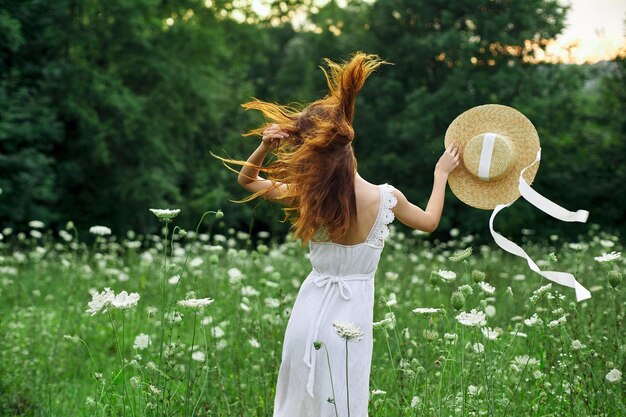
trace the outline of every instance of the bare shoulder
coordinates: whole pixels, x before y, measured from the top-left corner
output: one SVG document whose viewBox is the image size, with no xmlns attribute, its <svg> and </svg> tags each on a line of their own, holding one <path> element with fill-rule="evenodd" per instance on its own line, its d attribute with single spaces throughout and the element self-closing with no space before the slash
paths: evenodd
<svg viewBox="0 0 626 417">
<path fill-rule="evenodd" d="M 392 209 L 395 213 L 395 210 L 402 209 L 402 207 L 410 203 L 404 194 L 399 189 L 394 186 L 393 185 L 393 189 L 391 191 L 392 195 L 396 198 L 396 204 Z"/>
</svg>

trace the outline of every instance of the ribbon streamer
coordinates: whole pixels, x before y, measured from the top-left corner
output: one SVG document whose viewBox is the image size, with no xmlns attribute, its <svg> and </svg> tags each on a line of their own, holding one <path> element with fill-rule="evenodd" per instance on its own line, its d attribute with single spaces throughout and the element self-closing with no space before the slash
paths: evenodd
<svg viewBox="0 0 626 417">
<path fill-rule="evenodd" d="M 578 302 L 591 298 L 590 292 L 579 283 L 578 283 L 573 275 L 569 273 L 556 271 L 542 271 L 521 247 L 494 231 L 493 226 L 493 222 L 497 214 L 503 209 L 514 203 L 515 200 L 505 204 L 500 204 L 495 207 L 489 221 L 490 231 L 496 243 L 503 249 L 513 254 L 526 259 L 531 270 L 558 284 L 575 289 L 576 298 Z M 523 169 L 520 174 L 518 187 L 522 197 L 530 203 L 544 212 L 557 219 L 568 222 L 578 222 L 585 223 L 588 218 L 589 212 L 585 210 L 580 210 L 573 212 L 567 210 L 546 198 L 530 187 L 523 177 L 523 173 L 530 167 L 539 161 L 541 157 L 541 148 L 539 148 L 535 161 Z"/>
</svg>

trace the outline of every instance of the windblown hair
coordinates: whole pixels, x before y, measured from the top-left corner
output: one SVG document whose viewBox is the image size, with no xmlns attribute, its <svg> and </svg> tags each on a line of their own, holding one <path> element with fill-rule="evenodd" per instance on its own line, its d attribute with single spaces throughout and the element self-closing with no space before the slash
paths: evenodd
<svg viewBox="0 0 626 417">
<path fill-rule="evenodd" d="M 291 220 L 294 240 L 300 237 L 303 247 L 313 238 L 318 230 L 324 230 L 330 240 L 337 240 L 345 236 L 352 226 L 356 225 L 356 203 L 354 184 L 357 163 L 352 145 L 355 135 L 352 123 L 355 111 L 355 99 L 369 75 L 385 62 L 376 55 L 355 52 L 349 61 L 340 64 L 324 58 L 329 70 L 322 68 L 330 91 L 327 95 L 300 110 L 292 106 L 276 104 L 255 99 L 242 105 L 245 110 L 253 109 L 261 111 L 267 120 L 264 124 L 243 134 L 243 136 L 262 135 L 266 128 L 275 123 L 289 135 L 274 151 L 276 158 L 265 167 L 255 165 L 246 161 L 218 158 L 226 162 L 255 167 L 274 183 L 271 187 L 254 193 L 242 200 L 233 202 L 246 202 L 263 195 L 284 183 L 288 189 L 282 196 L 288 204 L 282 208 L 285 213 L 283 222 L 289 220 L 293 213 L 300 214 Z"/>
</svg>

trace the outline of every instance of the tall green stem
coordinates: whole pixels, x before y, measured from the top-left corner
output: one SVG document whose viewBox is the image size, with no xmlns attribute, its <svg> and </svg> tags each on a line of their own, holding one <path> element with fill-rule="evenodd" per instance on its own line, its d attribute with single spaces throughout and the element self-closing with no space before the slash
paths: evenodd
<svg viewBox="0 0 626 417">
<path fill-rule="evenodd" d="M 189 357 L 189 361 L 187 373 L 187 378 L 188 382 L 187 391 L 185 397 L 185 416 L 187 416 L 187 407 L 191 389 L 191 379 L 190 377 L 192 361 L 192 357 L 195 339 L 196 328 L 197 314 L 194 309 L 194 319 L 192 339 L 191 347 Z"/>
<path fill-rule="evenodd" d="M 347 409 L 348 417 L 350 417 L 350 410 L 349 391 L 348 371 L 348 339 L 346 339 L 346 385 L 347 405 Z"/>
<path fill-rule="evenodd" d="M 338 412 L 336 402 L 336 396 L 334 388 L 334 385 L 332 377 L 332 372 L 329 355 L 328 350 L 326 346 L 323 342 L 319 341 L 324 348 L 326 353 L 328 368 L 329 368 L 329 372 L 331 384 L 331 388 L 333 395 L 333 404 L 335 411 L 335 413 L 336 417 L 338 417 Z"/>
</svg>

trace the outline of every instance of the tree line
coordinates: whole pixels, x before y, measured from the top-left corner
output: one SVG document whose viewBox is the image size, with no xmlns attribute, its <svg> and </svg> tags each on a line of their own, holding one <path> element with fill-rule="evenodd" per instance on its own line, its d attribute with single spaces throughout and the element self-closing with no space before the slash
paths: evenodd
<svg viewBox="0 0 626 417">
<path fill-rule="evenodd" d="M 129 229 L 146 233 L 157 228 L 147 208 L 181 207 L 180 224 L 190 228 L 206 210 L 223 209 L 227 225 L 244 230 L 264 229 L 283 234 L 288 229 L 279 206 L 262 201 L 244 205 L 229 202 L 247 196 L 233 174 L 208 152 L 245 161 L 259 140 L 240 135 L 262 121 L 259 115 L 244 112 L 239 105 L 253 97 L 282 102 L 310 102 L 325 93 L 325 80 L 319 67 L 324 57 L 340 60 L 357 50 L 374 53 L 393 63 L 372 76 L 357 99 L 354 145 L 361 175 L 373 183 L 389 182 L 404 192 L 411 201 L 425 209 L 430 193 L 434 166 L 443 151 L 443 138 L 448 125 L 458 115 L 474 105 L 497 103 L 512 106 L 524 113 L 537 128 L 542 144 L 542 162 L 532 187 L 569 210 L 588 209 L 589 221 L 617 231 L 626 229 L 626 194 L 620 191 L 626 180 L 626 115 L 624 55 L 593 65 L 568 65 L 537 62 L 537 53 L 562 30 L 568 9 L 551 0 L 489 1 L 397 0 L 351 1 L 343 7 L 332 1 L 320 6 L 312 0 L 274 1 L 264 16 L 256 13 L 253 1 L 189 0 L 90 0 L 0 0 L 0 220 L 3 227 L 24 228 L 33 218 L 59 228 L 69 220 L 84 228 L 94 224 L 107 225 L 120 235 Z M 588 225 L 563 224 L 550 218 L 521 199 L 498 220 L 497 229 L 514 236 L 524 227 L 559 234 L 586 233 Z M 448 191 L 439 234 L 454 227 L 484 235 L 490 212 L 465 206 Z M 293 24 L 307 17 L 302 27 Z"/>
</svg>

